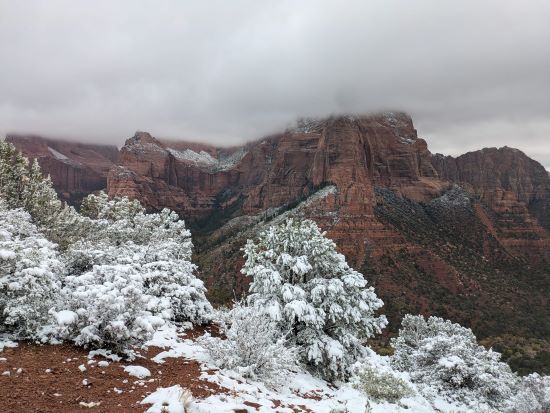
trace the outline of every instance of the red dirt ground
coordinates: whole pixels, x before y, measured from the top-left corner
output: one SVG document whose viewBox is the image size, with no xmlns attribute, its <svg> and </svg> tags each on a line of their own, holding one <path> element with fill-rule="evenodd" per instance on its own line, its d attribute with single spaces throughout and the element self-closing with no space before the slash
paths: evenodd
<svg viewBox="0 0 550 413">
<path fill-rule="evenodd" d="M 17 348 L 6 348 L 0 353 L 0 412 L 49 412 L 81 412 L 85 411 L 110 413 L 143 412 L 150 406 L 140 404 L 140 400 L 160 387 L 168 387 L 178 384 L 190 390 L 195 398 L 204 398 L 214 393 L 226 392 L 227 390 L 200 379 L 200 367 L 197 362 L 179 358 L 167 358 L 162 365 L 149 360 L 163 349 L 151 347 L 144 358 L 137 358 L 133 361 L 113 362 L 96 355 L 96 363 L 88 364 L 88 351 L 68 344 L 58 345 L 39 345 L 20 342 Z M 151 376 L 141 380 L 124 372 L 123 367 L 129 365 L 140 365 L 150 370 Z M 92 408 L 80 405 L 80 403 L 100 402 L 101 404 Z M 97 366 L 101 359 L 110 362 L 107 367 Z M 83 363 L 87 368 L 83 373 L 79 368 Z M 83 384 L 84 378 L 88 381 L 87 385 Z M 1 375 L 9 370 L 9 375 Z"/>
</svg>

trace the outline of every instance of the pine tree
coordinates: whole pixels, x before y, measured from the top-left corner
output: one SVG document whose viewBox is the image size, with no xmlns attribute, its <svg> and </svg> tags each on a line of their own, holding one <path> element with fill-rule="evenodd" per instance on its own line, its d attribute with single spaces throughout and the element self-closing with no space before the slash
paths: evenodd
<svg viewBox="0 0 550 413">
<path fill-rule="evenodd" d="M 12 144 L 0 141 L 0 198 L 4 200 L 7 208 L 11 209 L 22 208 L 30 214 L 33 222 L 44 235 L 51 241 L 57 244 L 61 249 L 65 248 L 89 229 L 89 222 L 77 213 L 75 209 L 61 202 L 58 198 L 51 181 L 50 177 L 44 177 L 37 161 L 29 162 L 27 158 L 21 155 Z"/>
<path fill-rule="evenodd" d="M 382 330 L 387 324 L 387 319 L 374 313 L 384 305 L 361 274 L 348 266 L 343 255 L 336 252 L 336 245 L 322 233 L 312 220 L 295 221 L 290 219 L 261 233 L 257 242 L 249 240 L 244 248 L 246 261 L 241 272 L 252 278 L 248 300 L 249 304 L 263 309 L 274 320 L 278 322 L 281 332 L 290 331 L 289 340 L 291 344 L 302 348 L 304 362 L 324 377 L 331 380 L 347 377 L 350 373 L 350 367 L 363 352 L 362 342 Z"/>
</svg>

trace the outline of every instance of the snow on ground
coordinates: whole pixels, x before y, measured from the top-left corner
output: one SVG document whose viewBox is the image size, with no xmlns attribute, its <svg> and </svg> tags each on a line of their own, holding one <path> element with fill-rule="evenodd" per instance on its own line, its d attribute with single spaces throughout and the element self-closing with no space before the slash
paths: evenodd
<svg viewBox="0 0 550 413">
<path fill-rule="evenodd" d="M 142 400 L 141 404 L 153 404 L 145 413 L 162 413 L 167 411 L 171 413 L 187 413 L 186 408 L 191 402 L 190 394 L 185 391 L 180 385 L 177 385 L 165 388 L 159 388 L 157 391 L 146 397 Z"/>
<path fill-rule="evenodd" d="M 164 363 L 168 357 L 181 357 L 198 361 L 201 365 L 201 379 L 218 385 L 228 390 L 204 399 L 196 399 L 190 402 L 185 398 L 190 405 L 187 412 L 199 413 L 224 412 L 231 413 L 239 409 L 250 412 L 271 412 L 292 413 L 296 411 L 312 411 L 318 413 L 333 413 L 337 412 L 358 413 L 425 413 L 448 412 L 462 413 L 469 411 L 460 406 L 452 406 L 441 400 L 430 402 L 418 394 L 412 397 L 404 398 L 398 404 L 376 403 L 364 394 L 348 385 L 336 387 L 305 372 L 301 372 L 288 379 L 283 387 L 278 389 L 268 389 L 263 383 L 244 378 L 236 372 L 228 370 L 220 370 L 212 365 L 207 351 L 192 340 L 178 338 L 178 332 L 173 328 L 165 328 L 155 334 L 153 338 L 145 346 L 159 346 L 167 349 L 152 359 L 158 363 Z M 142 404 L 152 404 L 147 413 L 161 412 L 163 406 L 169 406 L 171 412 L 182 412 L 182 396 L 185 391 L 179 385 L 167 388 L 159 388 L 143 400 Z M 385 358 L 372 353 L 376 363 L 387 364 Z"/>
<path fill-rule="evenodd" d="M 95 358 L 93 357 L 100 356 L 109 359 L 116 362 L 122 360 L 122 359 L 119 355 L 114 354 L 109 350 L 101 349 L 97 349 L 99 350 L 93 350 L 89 352 L 88 357 L 91 361 Z"/>
<path fill-rule="evenodd" d="M 146 368 L 141 366 L 135 365 L 129 365 L 124 368 L 124 371 L 130 375 L 138 378 L 141 379 L 151 376 L 151 372 Z"/>
<path fill-rule="evenodd" d="M 48 147 L 48 150 L 56 159 L 64 161 L 69 161 L 69 158 L 63 154 L 50 147 Z"/>
<path fill-rule="evenodd" d="M 2 352 L 4 348 L 12 348 L 17 347 L 18 344 L 10 339 L 10 337 L 5 335 L 0 334 L 0 352 Z"/>
</svg>

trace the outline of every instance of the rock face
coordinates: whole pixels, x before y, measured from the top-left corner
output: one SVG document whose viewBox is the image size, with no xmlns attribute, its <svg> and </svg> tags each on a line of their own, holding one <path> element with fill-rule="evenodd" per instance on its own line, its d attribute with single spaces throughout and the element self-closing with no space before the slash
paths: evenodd
<svg viewBox="0 0 550 413">
<path fill-rule="evenodd" d="M 5 140 L 12 143 L 28 158 L 37 159 L 43 171 L 51 176 L 55 188 L 62 199 L 74 204 L 78 204 L 82 198 L 92 192 L 106 188 L 108 171 L 118 160 L 118 150 L 116 146 L 84 144 L 51 139 L 29 135 L 8 135 Z"/>
<path fill-rule="evenodd" d="M 188 142 L 173 142 L 157 139 L 145 132 L 139 132 L 125 142 L 114 165 L 116 152 L 95 151 L 105 159 L 104 166 L 112 165 L 106 182 L 110 196 L 123 195 L 138 199 L 153 211 L 168 206 L 185 218 L 193 233 L 196 247 L 195 259 L 214 302 L 226 302 L 246 291 L 247 281 L 238 273 L 243 261 L 240 248 L 261 229 L 288 216 L 307 217 L 316 220 L 337 244 L 352 266 L 366 274 L 386 303 L 385 312 L 390 318 L 390 331 L 396 331 L 403 313 L 436 314 L 471 326 L 480 337 L 510 334 L 525 337 L 550 338 L 550 192 L 550 177 L 542 166 L 519 151 L 511 148 L 488 148 L 454 158 L 430 153 L 424 140 L 419 138 L 410 117 L 402 112 L 367 116 L 349 116 L 300 121 L 296 128 L 239 147 L 223 148 Z M 35 150 L 49 159 L 40 161 L 46 171 L 57 177 L 55 167 L 70 170 L 72 161 L 88 165 L 83 158 L 75 158 L 65 147 L 49 142 Z M 106 181 L 92 180 L 94 184 L 83 184 L 85 177 L 79 170 L 73 184 L 69 173 L 58 173 L 66 191 L 80 192 L 104 185 Z M 57 151 L 71 159 L 58 159 L 49 148 Z"/>
<path fill-rule="evenodd" d="M 230 207 L 241 201 L 243 213 L 255 213 L 273 207 L 277 207 L 308 195 L 312 190 L 328 183 L 335 183 L 340 189 L 350 185 L 365 199 L 356 201 L 373 204 L 372 189 L 376 184 L 393 189 L 413 199 L 421 200 L 438 193 L 447 184 L 439 180 L 425 141 L 418 138 L 410 117 L 402 113 L 357 118 L 345 117 L 305 122 L 294 130 L 237 148 L 218 148 L 190 143 L 161 141 L 144 132 L 139 132 L 127 141 L 120 153 L 119 167 L 112 170 L 109 179 L 109 191 L 111 195 L 137 196 L 152 208 L 171 207 L 189 218 L 200 218 Z"/>
</svg>

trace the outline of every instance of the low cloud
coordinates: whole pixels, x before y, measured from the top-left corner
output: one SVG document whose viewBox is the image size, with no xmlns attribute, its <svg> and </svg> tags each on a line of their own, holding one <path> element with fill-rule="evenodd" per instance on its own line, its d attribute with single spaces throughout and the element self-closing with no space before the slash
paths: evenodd
<svg viewBox="0 0 550 413">
<path fill-rule="evenodd" d="M 0 0 L 0 132 L 30 132 L 73 139 L 121 144 L 136 130 L 148 130 L 157 136 L 205 141 L 217 144 L 239 143 L 281 129 L 300 116 L 319 116 L 343 112 L 369 112 L 391 108 L 411 112 L 421 136 L 428 140 L 431 151 L 455 154 L 486 146 L 513 146 L 521 149 L 550 168 L 550 4 L 545 0 L 523 2 L 500 0 L 445 2 L 439 0 L 399 1 L 395 0 L 321 1 L 210 1 L 192 2 L 170 1 L 103 1 L 89 2 L 28 0 L 24 2 Z"/>
</svg>

